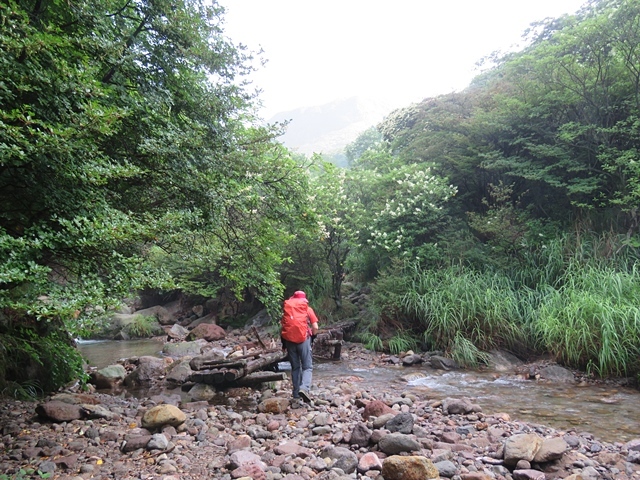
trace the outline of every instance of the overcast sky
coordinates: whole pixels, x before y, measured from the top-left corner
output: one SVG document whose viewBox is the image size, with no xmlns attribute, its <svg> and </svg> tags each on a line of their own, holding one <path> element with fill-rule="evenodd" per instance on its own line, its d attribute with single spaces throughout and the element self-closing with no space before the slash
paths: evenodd
<svg viewBox="0 0 640 480">
<path fill-rule="evenodd" d="M 236 43 L 241 43 L 253 50 L 263 49 L 267 64 L 252 76 L 253 85 L 262 90 L 263 116 L 268 119 L 276 113 L 300 107 L 320 105 L 336 99 L 357 95 L 376 98 L 392 107 L 401 107 L 428 97 L 460 90 L 466 87 L 476 73 L 476 62 L 496 50 L 505 50 L 518 43 L 522 34 L 532 22 L 576 12 L 585 0 L 344 0 L 218 0 L 226 8 L 224 32 Z"/>
</svg>

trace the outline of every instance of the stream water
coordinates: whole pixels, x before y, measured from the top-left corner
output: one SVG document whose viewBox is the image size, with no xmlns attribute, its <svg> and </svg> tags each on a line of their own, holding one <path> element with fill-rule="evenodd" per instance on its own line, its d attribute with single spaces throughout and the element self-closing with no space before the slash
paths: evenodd
<svg viewBox="0 0 640 480">
<path fill-rule="evenodd" d="M 610 385 L 582 385 L 525 380 L 515 375 L 504 375 L 497 378 L 492 373 L 468 371 L 436 371 L 419 367 L 381 366 L 368 367 L 347 361 L 335 362 L 314 363 L 314 383 L 318 385 L 334 383 L 341 380 L 351 383 L 358 383 L 374 391 L 378 387 L 385 390 L 391 386 L 399 392 L 408 391 L 429 399 L 443 399 L 447 397 L 467 397 L 479 404 L 486 413 L 506 412 L 515 420 L 546 425 L 561 430 L 572 430 L 591 433 L 598 439 L 609 442 L 625 442 L 640 437 L 640 392 L 634 389 L 616 388 Z M 146 355 L 160 356 L 164 343 L 149 339 L 120 342 L 80 342 L 79 349 L 90 365 L 100 368 L 111 364 L 121 358 Z M 400 377 L 420 377 L 409 381 Z"/>
</svg>

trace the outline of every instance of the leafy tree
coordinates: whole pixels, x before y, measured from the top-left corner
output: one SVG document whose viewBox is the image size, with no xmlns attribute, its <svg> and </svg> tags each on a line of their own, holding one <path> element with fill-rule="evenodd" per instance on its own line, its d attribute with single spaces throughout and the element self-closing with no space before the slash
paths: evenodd
<svg viewBox="0 0 640 480">
<path fill-rule="evenodd" d="M 214 2 L 179 0 L 79 2 L 28 0 L 8 0 L 0 9 L 0 184 L 0 297 L 2 333 L 17 332 L 16 323 L 49 322 L 77 331 L 90 311 L 97 311 L 142 286 L 161 288 L 208 288 L 209 294 L 225 286 L 240 294 L 248 290 L 274 309 L 282 288 L 276 271 L 289 226 L 282 219 L 300 206 L 306 180 L 293 157 L 274 142 L 277 130 L 258 126 L 249 113 L 253 96 L 241 83 L 249 55 L 226 39 L 221 28 L 223 9 Z M 182 273 L 173 268 L 173 261 L 182 258 Z"/>
</svg>

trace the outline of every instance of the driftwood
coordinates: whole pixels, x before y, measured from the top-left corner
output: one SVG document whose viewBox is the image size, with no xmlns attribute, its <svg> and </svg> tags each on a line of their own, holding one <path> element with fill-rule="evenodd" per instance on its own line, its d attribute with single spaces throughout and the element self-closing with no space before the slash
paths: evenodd
<svg viewBox="0 0 640 480">
<path fill-rule="evenodd" d="M 345 331 L 351 331 L 355 326 L 355 322 L 346 322 L 341 324 L 335 325 L 319 331 L 316 337 L 313 348 L 314 356 L 322 358 L 328 358 L 334 360 L 340 360 L 341 356 L 341 350 L 344 343 L 344 337 Z"/>
<path fill-rule="evenodd" d="M 204 383 L 212 385 L 220 385 L 235 382 L 257 371 L 283 360 L 287 354 L 280 349 L 264 352 L 258 352 L 239 357 L 223 360 L 216 359 L 209 361 L 200 357 L 193 358 L 190 364 L 192 368 L 195 372 L 190 375 L 189 380 L 197 383 Z M 255 385 L 259 376 L 247 381 Z M 263 381 L 273 381 L 270 378 Z"/>
<path fill-rule="evenodd" d="M 262 348 L 256 351 L 248 351 L 249 345 L 243 345 L 242 355 L 231 358 L 221 358 L 217 356 L 202 356 L 193 358 L 190 363 L 193 372 L 187 380 L 191 382 L 202 383 L 219 386 L 253 386 L 266 382 L 278 381 L 285 378 L 285 374 L 279 372 L 263 371 L 286 359 L 287 353 L 280 348 L 267 348 L 267 344 L 272 346 L 274 341 L 265 342 L 259 336 L 256 328 L 252 330 L 258 341 L 251 343 L 257 347 L 258 343 Z M 336 360 L 340 359 L 342 346 L 344 342 L 344 332 L 352 329 L 355 324 L 351 322 L 332 326 L 320 331 L 316 337 L 313 347 L 314 356 L 323 356 Z"/>
<path fill-rule="evenodd" d="M 261 371 L 250 374 L 238 379 L 235 383 L 236 386 L 243 386 L 252 387 L 259 384 L 267 382 L 271 382 L 284 380 L 286 374 L 283 372 L 277 372 Z"/>
</svg>

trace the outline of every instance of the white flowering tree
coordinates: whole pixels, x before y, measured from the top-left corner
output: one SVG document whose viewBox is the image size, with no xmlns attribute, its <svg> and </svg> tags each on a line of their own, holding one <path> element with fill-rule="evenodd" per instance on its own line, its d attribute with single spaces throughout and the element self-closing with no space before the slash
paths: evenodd
<svg viewBox="0 0 640 480">
<path fill-rule="evenodd" d="M 447 214 L 444 206 L 449 199 L 456 194 L 457 189 L 443 178 L 433 174 L 431 167 L 425 164 L 403 165 L 392 169 L 383 174 L 377 172 L 369 176 L 371 190 L 377 192 L 376 201 L 370 205 L 366 229 L 368 236 L 367 245 L 383 256 L 413 259 L 420 259 L 436 246 L 435 239 L 438 232 L 445 221 Z"/>
<path fill-rule="evenodd" d="M 347 258 L 356 245 L 365 212 L 354 191 L 357 184 L 355 177 L 355 172 L 337 167 L 316 157 L 317 174 L 312 181 L 312 193 L 310 200 L 317 218 L 320 235 L 319 244 L 331 276 L 331 295 L 336 304 L 337 308 L 341 308 L 341 289 L 346 273 L 345 266 Z"/>
</svg>

